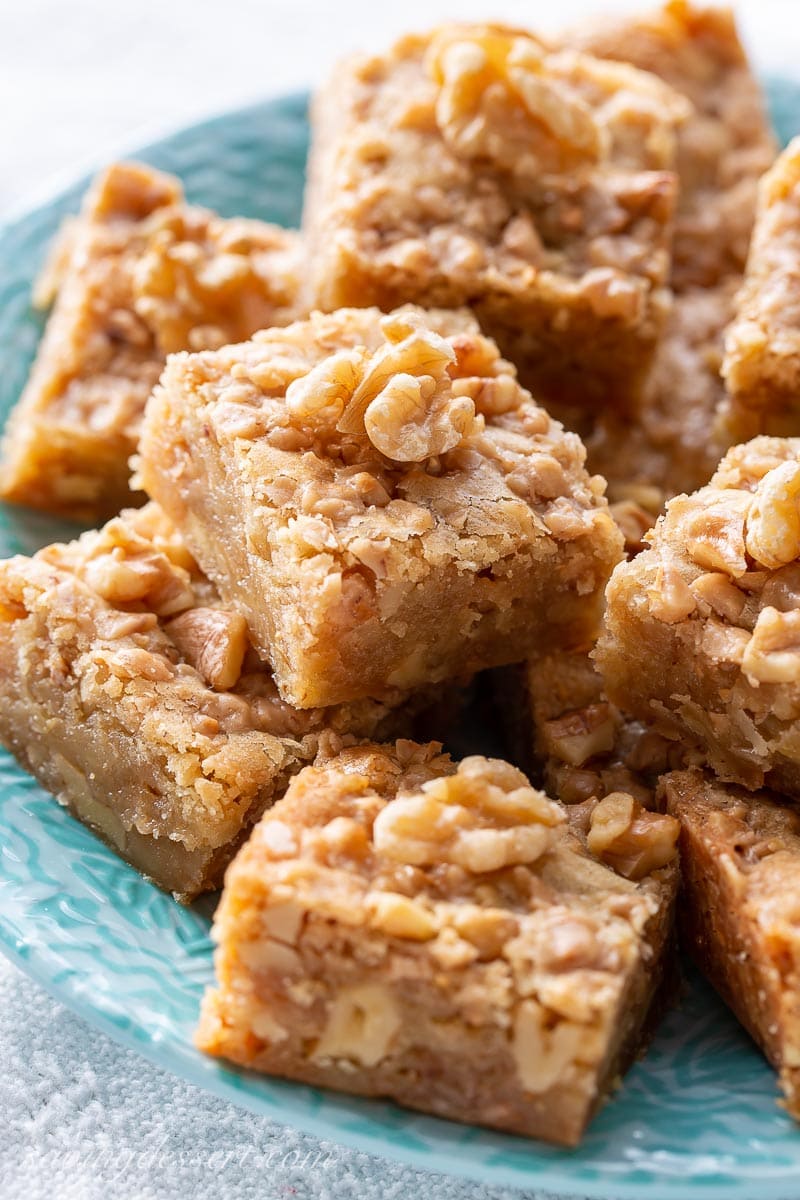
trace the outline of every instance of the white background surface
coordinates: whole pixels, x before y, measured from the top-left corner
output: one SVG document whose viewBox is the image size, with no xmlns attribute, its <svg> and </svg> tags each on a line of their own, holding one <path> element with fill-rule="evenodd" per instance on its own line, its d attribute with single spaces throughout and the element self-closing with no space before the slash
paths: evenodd
<svg viewBox="0 0 800 1200">
<path fill-rule="evenodd" d="M 493 17 L 550 29 L 579 20 L 587 12 L 643 8 L 649 0 L 554 0 L 396 0 L 137 0 L 0 0 L 0 219 L 57 189 L 61 183 L 169 130 L 205 115 L 279 92 L 311 85 L 341 51 L 379 45 L 391 35 L 448 17 Z M 296 1197 L 357 1197 L 362 1200 L 415 1200 L 419 1196 L 465 1200 L 499 1200 L 508 1193 L 420 1177 L 410 1170 L 379 1165 L 351 1152 L 308 1150 L 309 1142 L 271 1127 L 162 1074 L 93 1033 L 0 959 L 0 1200 L 161 1200 Z M 800 0 L 747 0 L 736 6 L 746 39 L 760 71 L 800 72 Z M 207 1155 L 212 1144 L 225 1153 L 212 1164 Z M 298 1169 L 288 1162 L 296 1148 L 302 1152 Z"/>
</svg>

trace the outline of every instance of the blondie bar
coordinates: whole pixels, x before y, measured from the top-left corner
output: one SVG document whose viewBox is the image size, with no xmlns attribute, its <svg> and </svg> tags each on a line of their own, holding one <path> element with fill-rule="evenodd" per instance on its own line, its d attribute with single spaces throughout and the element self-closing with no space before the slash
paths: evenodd
<svg viewBox="0 0 800 1200">
<path fill-rule="evenodd" d="M 282 697 L 299 708 L 379 695 L 388 687 L 412 688 L 522 657 L 538 646 L 583 643 L 598 624 L 604 584 L 621 551 L 621 538 L 603 498 L 604 481 L 583 471 L 584 449 L 576 435 L 565 433 L 517 382 L 513 368 L 465 314 L 428 313 L 409 307 L 384 316 L 375 309 L 342 310 L 257 335 L 251 342 L 210 353 L 172 357 L 148 406 L 140 452 L 140 478 L 145 490 L 165 507 L 223 596 L 244 613 L 256 643 L 272 664 Z"/>
<path fill-rule="evenodd" d="M 611 701 L 666 735 L 701 753 L 721 779 L 756 789 L 765 785 L 796 796 L 800 790 L 800 440 L 761 437 L 729 451 L 709 484 L 691 496 L 673 498 L 654 530 L 651 549 L 617 568 L 608 587 L 606 623 L 596 655 Z"/>
<path fill-rule="evenodd" d="M 99 177 L 86 198 L 81 216 L 67 225 L 40 286 L 37 298 L 43 306 L 55 297 L 55 305 L 25 391 L 10 418 L 3 445 L 0 473 L 0 498 L 88 520 L 110 516 L 130 501 L 128 460 L 136 445 L 144 404 L 163 367 L 166 354 L 179 350 L 213 347 L 248 337 L 259 328 L 295 319 L 300 264 L 298 235 L 257 221 L 224 220 L 203 209 L 186 205 L 178 180 L 140 164 L 115 164 Z"/>
<path fill-rule="evenodd" d="M 674 861 L 678 822 L 660 816 L 651 828 L 655 868 L 630 880 L 592 856 L 564 821 L 564 812 L 507 763 L 474 757 L 455 765 L 433 745 L 361 746 L 301 772 L 231 865 L 215 922 L 217 987 L 206 994 L 197 1041 L 201 1049 L 257 1070 L 356 1094 L 388 1097 L 422 1111 L 573 1145 L 635 1051 L 667 956 L 677 872 Z"/>
<path fill-rule="evenodd" d="M 384 54 L 345 61 L 315 99 L 304 227 L 309 240 L 311 297 L 323 309 L 373 304 L 387 310 L 408 300 L 427 307 L 471 305 L 485 330 L 517 365 L 523 382 L 546 402 L 565 400 L 591 409 L 606 401 L 625 408 L 635 401 L 665 314 L 672 218 L 676 193 L 675 132 L 690 110 L 686 100 L 653 75 L 566 49 L 553 49 L 532 35 L 495 26 L 452 25 L 428 35 L 405 37 Z"/>
<path fill-rule="evenodd" d="M 746 259 L 755 210 L 757 182 L 772 162 L 777 148 L 769 123 L 764 99 L 739 39 L 733 14 L 727 9 L 697 7 L 683 0 L 671 0 L 662 9 L 644 17 L 608 19 L 570 34 L 567 43 L 602 58 L 621 59 L 656 75 L 690 100 L 693 112 L 678 130 L 677 168 L 681 182 L 673 246 L 672 285 L 678 292 L 697 287 L 714 287 L 732 275 L 741 275 Z"/>
<path fill-rule="evenodd" d="M 724 429 L 738 441 L 760 433 L 791 435 L 800 434 L 800 281 L 798 277 L 800 257 L 800 138 L 795 139 L 767 173 L 760 184 L 758 212 L 744 282 L 738 297 L 735 315 L 726 337 L 724 372 L 729 396 L 721 412 Z"/>
<path fill-rule="evenodd" d="M 778 1072 L 787 1110 L 800 1120 L 800 853 L 800 811 L 785 800 L 766 792 L 750 793 L 729 785 L 725 786 L 698 771 L 669 774 L 663 783 L 667 808 L 681 823 L 680 850 L 684 902 L 679 909 L 685 942 L 702 970 L 758 1044 Z"/>
<path fill-rule="evenodd" d="M 284 791 L 290 776 L 314 758 L 321 744 L 338 743 L 347 735 L 367 736 L 393 728 L 390 705 L 367 701 L 328 711 L 295 711 L 280 700 L 269 671 L 251 650 L 243 617 L 223 605 L 165 516 L 154 504 L 130 511 L 67 545 L 52 545 L 31 558 L 15 557 L 0 564 L 0 740 L 39 781 L 144 874 L 185 898 L 220 885 L 225 864 L 267 806 Z"/>
</svg>

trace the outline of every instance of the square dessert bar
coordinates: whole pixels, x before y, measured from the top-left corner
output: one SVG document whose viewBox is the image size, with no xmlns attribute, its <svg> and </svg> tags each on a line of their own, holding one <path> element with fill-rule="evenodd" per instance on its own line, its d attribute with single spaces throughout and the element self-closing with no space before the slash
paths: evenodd
<svg viewBox="0 0 800 1200">
<path fill-rule="evenodd" d="M 677 166 L 680 184 L 673 245 L 672 284 L 677 293 L 695 287 L 709 288 L 743 271 L 754 217 L 758 179 L 772 163 L 777 147 L 769 122 L 765 101 L 740 42 L 733 14 L 728 9 L 698 7 L 683 0 L 671 0 L 663 8 L 643 17 L 605 18 L 594 27 L 585 24 L 568 37 L 568 44 L 601 58 L 620 59 L 660 77 L 689 100 L 693 111 L 677 132 Z"/>
<path fill-rule="evenodd" d="M 169 352 L 214 347 L 250 336 L 257 329 L 295 319 L 300 266 L 298 235 L 257 221 L 223 218 L 185 203 L 179 180 L 137 163 L 113 165 L 97 179 L 85 200 L 81 216 L 67 223 L 36 296 L 42 307 L 56 299 L 28 384 L 11 416 L 3 443 L 0 498 L 88 520 L 110 516 L 130 500 L 128 459 L 135 448 L 144 405 Z"/>
<path fill-rule="evenodd" d="M 796 138 L 777 160 L 761 181 L 757 217 L 744 282 L 737 300 L 736 311 L 726 337 L 724 372 L 729 395 L 722 409 L 723 426 L 732 438 L 740 441 L 759 433 L 790 435 L 800 434 L 800 240 L 800 138 Z"/>
<path fill-rule="evenodd" d="M 284 791 L 290 776 L 313 759 L 321 744 L 339 744 L 344 735 L 370 736 L 391 722 L 390 707 L 369 701 L 329 711 L 294 711 L 279 699 L 270 672 L 251 650 L 243 617 L 223 605 L 165 516 L 154 504 L 129 512 L 72 543 L 47 547 L 32 558 L 15 557 L 0 564 L 0 740 L 37 779 L 124 857 L 161 886 L 186 898 L 220 886 L 225 865 L 266 807 Z"/>
<path fill-rule="evenodd" d="M 800 796 L 800 440 L 761 437 L 729 451 L 709 484 L 692 495 L 673 498 L 651 536 L 651 548 L 616 569 L 608 587 L 605 626 L 596 655 L 611 702 L 702 756 L 722 780 Z"/>
<path fill-rule="evenodd" d="M 674 745 L 641 722 L 627 716 L 608 700 L 602 679 L 587 648 L 570 651 L 556 651 L 498 671 L 494 678 L 496 700 L 511 741 L 514 757 L 534 778 L 541 778 L 547 793 L 568 806 L 571 817 L 583 805 L 590 816 L 597 801 L 615 795 L 615 803 L 630 808 L 632 803 L 654 811 L 656 789 L 660 776 L 680 763 Z M 641 831 L 646 837 L 641 845 L 634 833 L 628 832 L 618 852 L 632 860 L 639 852 L 650 853 L 648 817 Z"/>
<path fill-rule="evenodd" d="M 784 799 L 767 792 L 752 793 L 721 783 L 698 771 L 669 774 L 663 782 L 667 810 L 680 820 L 680 850 L 684 902 L 679 909 L 684 941 L 699 966 L 778 1071 L 787 1111 L 800 1120 L 800 811 Z"/>
<path fill-rule="evenodd" d="M 530 786 L 525 776 L 505 762 L 472 757 L 456 765 L 433 744 L 356 747 L 303 771 L 255 831 L 228 871 L 214 926 L 218 987 L 206 993 L 197 1040 L 200 1049 L 257 1070 L 355 1094 L 386 1097 L 429 1113 L 573 1145 L 636 1050 L 667 956 L 677 873 L 674 862 L 632 881 L 593 857 L 564 821 L 564 810 Z M 674 859 L 677 822 L 660 816 L 652 836 L 670 842 L 665 858 Z"/>
<path fill-rule="evenodd" d="M 554 50 L 532 35 L 495 26 L 452 25 L 428 35 L 405 37 L 384 54 L 342 62 L 315 100 L 304 226 L 309 241 L 311 301 L 324 309 L 373 304 L 385 310 L 405 302 L 452 307 L 468 304 L 543 403 L 565 399 L 591 409 L 605 401 L 625 408 L 635 400 L 664 316 L 675 193 L 675 131 L 690 111 L 687 101 L 654 76 L 566 49 Z"/>
<path fill-rule="evenodd" d="M 734 296 L 740 280 L 731 274 L 723 282 L 708 288 L 688 288 L 676 295 L 644 389 L 641 409 L 630 419 L 612 411 L 601 412 L 585 439 L 588 468 L 606 477 L 611 505 L 636 504 L 655 517 L 669 498 L 682 492 L 693 492 L 708 482 L 731 441 L 718 426 L 718 413 L 726 395 L 721 375 L 724 334 L 733 312 Z"/>
<path fill-rule="evenodd" d="M 513 368 L 467 316 L 407 308 L 386 316 L 373 309 L 349 309 L 257 335 L 251 342 L 210 353 L 172 357 L 147 409 L 140 452 L 140 483 L 172 516 L 207 575 L 247 619 L 254 641 L 272 665 L 283 698 L 300 708 L 382 694 L 388 686 L 406 690 L 523 657 L 537 646 L 581 643 L 594 635 L 607 576 L 621 554 L 621 538 L 603 498 L 604 481 L 585 474 L 583 444 L 550 419 L 517 382 Z"/>
</svg>

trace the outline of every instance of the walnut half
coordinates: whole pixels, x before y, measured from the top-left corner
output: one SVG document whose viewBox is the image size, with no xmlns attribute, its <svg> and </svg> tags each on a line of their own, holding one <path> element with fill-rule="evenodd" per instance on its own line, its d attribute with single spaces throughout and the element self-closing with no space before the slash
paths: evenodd
<svg viewBox="0 0 800 1200">
<path fill-rule="evenodd" d="M 164 630 L 172 640 L 182 657 L 198 671 L 208 685 L 217 690 L 228 690 L 238 683 L 247 646 L 247 624 L 239 613 L 198 606 L 169 621 Z"/>
<path fill-rule="evenodd" d="M 524 775 L 508 764 L 472 756 L 462 761 L 456 774 L 424 784 L 420 793 L 398 796 L 377 815 L 373 831 L 375 848 L 392 860 L 416 866 L 433 865 L 442 862 L 457 864 L 474 873 L 496 870 L 510 865 L 534 862 L 551 846 L 554 828 L 564 819 L 561 809 L 540 792 L 532 788 Z"/>
</svg>

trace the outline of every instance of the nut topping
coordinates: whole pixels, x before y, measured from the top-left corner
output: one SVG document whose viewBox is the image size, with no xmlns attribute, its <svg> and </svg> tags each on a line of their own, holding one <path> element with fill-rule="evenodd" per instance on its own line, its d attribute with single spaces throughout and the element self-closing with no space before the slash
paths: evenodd
<svg viewBox="0 0 800 1200">
<path fill-rule="evenodd" d="M 666 865 L 675 857 L 680 824 L 675 818 L 645 810 L 629 793 L 615 792 L 605 797 L 594 809 L 591 816 L 587 845 L 591 852 L 628 879 L 637 880 Z"/>
<path fill-rule="evenodd" d="M 746 550 L 756 562 L 769 569 L 777 569 L 800 558 L 800 461 L 788 461 L 769 471 L 758 483 L 746 520 Z"/>
<path fill-rule="evenodd" d="M 239 613 L 210 608 L 197 607 L 185 612 L 168 623 L 164 628 L 183 657 L 203 678 L 212 688 L 222 691 L 230 689 L 238 682 L 248 642 L 246 621 Z"/>
</svg>

